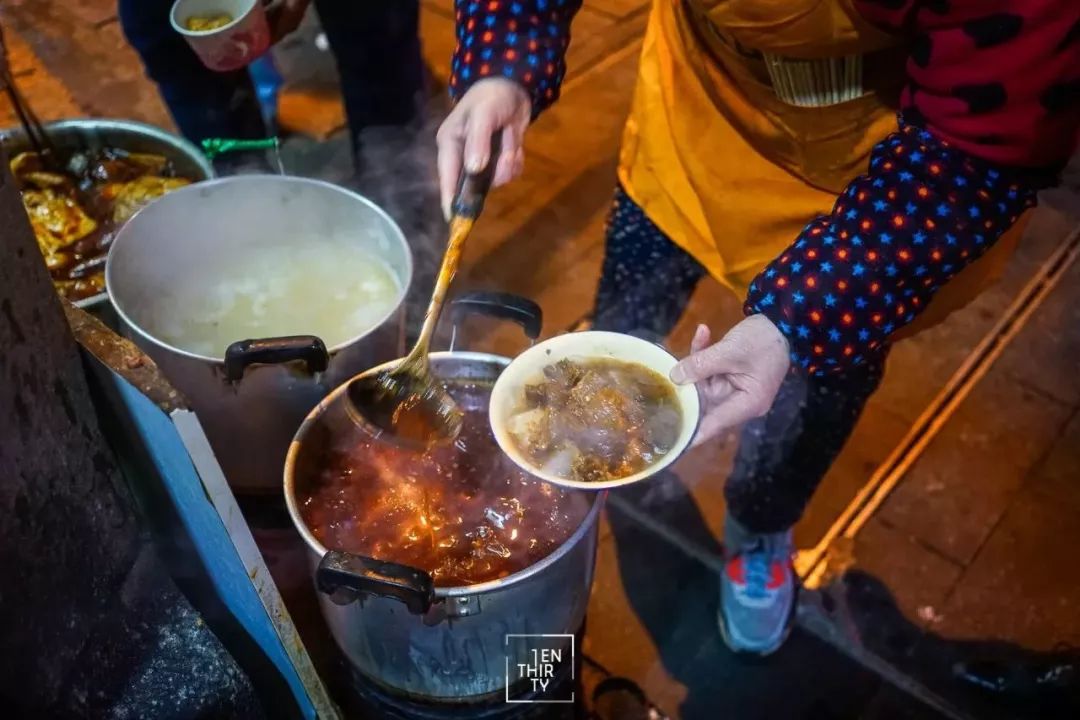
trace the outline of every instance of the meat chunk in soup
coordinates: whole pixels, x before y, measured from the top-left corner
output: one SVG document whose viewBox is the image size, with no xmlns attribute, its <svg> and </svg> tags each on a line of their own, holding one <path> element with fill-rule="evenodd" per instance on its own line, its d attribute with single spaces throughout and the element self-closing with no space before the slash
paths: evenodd
<svg viewBox="0 0 1080 720">
<path fill-rule="evenodd" d="M 521 450 L 538 466 L 553 474 L 570 479 L 591 482 L 618 479 L 640 472 L 668 452 L 675 444 L 682 422 L 673 388 L 668 380 L 642 365 L 606 359 L 575 361 L 565 359 L 544 368 L 542 381 L 525 387 L 523 412 L 511 422 L 511 431 Z"/>
</svg>

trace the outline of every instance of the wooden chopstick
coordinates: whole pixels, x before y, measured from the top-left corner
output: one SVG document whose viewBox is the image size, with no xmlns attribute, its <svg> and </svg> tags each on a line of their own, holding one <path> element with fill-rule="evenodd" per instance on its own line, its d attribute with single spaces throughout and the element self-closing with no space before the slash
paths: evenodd
<svg viewBox="0 0 1080 720">
<path fill-rule="evenodd" d="M 6 45 L 4 41 L 2 28 L 0 28 L 0 81 L 10 101 L 31 144 L 45 165 L 54 169 L 58 166 L 59 161 L 56 149 L 41 123 L 26 100 L 19 91 L 10 72 Z"/>
</svg>

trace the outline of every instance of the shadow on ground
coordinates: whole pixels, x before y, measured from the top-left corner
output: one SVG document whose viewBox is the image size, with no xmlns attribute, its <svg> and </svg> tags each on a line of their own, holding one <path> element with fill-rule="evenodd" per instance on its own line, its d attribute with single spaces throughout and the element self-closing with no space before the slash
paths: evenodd
<svg viewBox="0 0 1080 720">
<path fill-rule="evenodd" d="M 630 609 L 645 629 L 663 672 L 635 678 L 644 697 L 673 694 L 650 684 L 665 675 L 686 689 L 680 706 L 662 709 L 680 718 L 784 718 L 818 720 L 833 718 L 1073 718 L 1080 717 L 1080 651 L 1068 647 L 1041 653 L 1011 643 L 993 640 L 954 640 L 929 632 L 905 617 L 888 587 L 870 574 L 850 571 L 819 598 L 847 651 L 800 627 L 795 629 L 787 644 L 771 658 L 754 661 L 732 655 L 722 643 L 717 627 L 718 581 L 715 573 L 642 526 L 612 505 L 608 513 L 620 576 Z M 664 516 L 676 519 L 681 533 L 702 549 L 719 556 L 721 549 L 689 492 L 669 492 Z M 918 697 L 901 690 L 855 659 L 870 654 L 890 665 L 916 689 Z M 629 715 L 624 703 L 618 718 L 649 718 L 648 705 L 630 703 L 641 715 Z M 617 649 L 603 648 L 603 655 L 613 657 Z M 593 702 L 596 712 L 603 712 L 603 703 Z M 681 483 L 677 478 L 667 478 L 664 483 Z M 620 688 L 629 680 L 617 679 Z"/>
<path fill-rule="evenodd" d="M 1035 651 L 1014 643 L 991 639 L 957 640 L 926 631 L 906 618 L 899 608 L 889 588 L 876 578 L 863 572 L 849 572 L 826 593 L 840 603 L 826 602 L 835 615 L 842 614 L 848 617 L 854 632 L 851 641 L 884 660 L 945 700 L 965 716 L 977 718 L 1080 718 L 1080 649 L 1062 646 L 1048 652 Z"/>
</svg>

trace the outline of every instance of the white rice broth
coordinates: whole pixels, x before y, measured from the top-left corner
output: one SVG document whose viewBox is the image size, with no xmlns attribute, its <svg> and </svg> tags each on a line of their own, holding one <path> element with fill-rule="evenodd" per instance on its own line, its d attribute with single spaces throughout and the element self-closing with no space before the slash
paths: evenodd
<svg viewBox="0 0 1080 720">
<path fill-rule="evenodd" d="M 174 288 L 166 302 L 158 302 L 144 326 L 150 334 L 179 349 L 204 356 L 223 357 L 228 345 L 239 340 L 294 335 L 317 335 L 330 348 L 368 331 L 385 319 L 401 296 L 401 287 L 394 273 L 377 255 L 347 238 L 307 237 L 285 246 L 268 246 L 235 262 L 204 266 L 198 275 Z"/>
</svg>

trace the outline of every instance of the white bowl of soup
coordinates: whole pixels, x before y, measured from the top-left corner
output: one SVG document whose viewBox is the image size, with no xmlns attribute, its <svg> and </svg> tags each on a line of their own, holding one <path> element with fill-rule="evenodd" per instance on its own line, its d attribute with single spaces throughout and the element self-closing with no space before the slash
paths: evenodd
<svg viewBox="0 0 1080 720">
<path fill-rule="evenodd" d="M 519 466 L 537 478 L 562 486 L 591 490 L 609 489 L 645 480 L 674 462 L 690 444 L 700 419 L 700 400 L 695 385 L 676 386 L 669 377 L 678 360 L 663 347 L 629 335 L 598 331 L 561 335 L 536 345 L 514 359 L 498 378 L 492 392 L 489 413 L 493 433 L 501 449 Z"/>
</svg>

